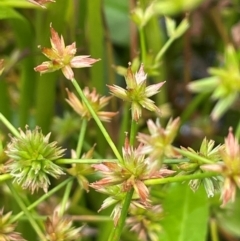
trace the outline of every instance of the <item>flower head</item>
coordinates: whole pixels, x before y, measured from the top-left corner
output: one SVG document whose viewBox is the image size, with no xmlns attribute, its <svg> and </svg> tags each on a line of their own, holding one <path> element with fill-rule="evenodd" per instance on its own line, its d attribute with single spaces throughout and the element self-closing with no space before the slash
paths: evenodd
<svg viewBox="0 0 240 241">
<path fill-rule="evenodd" d="M 90 59 L 88 55 L 76 56 L 75 55 L 77 50 L 76 48 L 76 44 L 75 42 L 70 45 L 66 46 L 64 40 L 62 36 L 60 37 L 56 31 L 50 26 L 51 34 L 51 36 L 50 41 L 52 46 L 51 50 L 50 48 L 41 47 L 42 52 L 46 57 L 50 59 L 50 61 L 43 62 L 42 64 L 34 68 L 35 71 L 42 73 L 52 72 L 61 69 L 64 75 L 67 79 L 71 80 L 74 78 L 74 74 L 72 68 L 77 68 L 92 67 L 90 66 L 101 59 L 95 59 L 91 58 Z"/>
<path fill-rule="evenodd" d="M 148 86 L 146 86 L 146 81 L 147 75 L 144 71 L 143 64 L 142 64 L 138 72 L 134 75 L 131 69 L 131 66 L 128 67 L 127 75 L 126 75 L 125 79 L 127 87 L 125 89 L 116 85 L 110 86 L 108 86 L 110 90 L 111 94 L 125 101 L 127 101 L 131 103 L 131 107 L 132 117 L 135 121 L 138 121 L 142 114 L 142 107 L 151 111 L 159 112 L 160 111 L 156 105 L 155 105 L 153 100 L 152 100 L 148 98 L 158 93 L 160 89 L 165 82 L 163 82 L 156 84 Z"/>
<path fill-rule="evenodd" d="M 64 173 L 61 168 L 57 165 L 52 162 L 59 158 L 63 155 L 64 150 L 56 146 L 56 142 L 49 143 L 50 133 L 46 136 L 43 135 L 39 128 L 36 128 L 32 131 L 26 127 L 26 134 L 20 128 L 20 133 L 19 137 L 12 137 L 10 142 L 7 146 L 6 155 L 10 157 L 10 161 L 6 164 L 6 168 L 14 178 L 14 180 L 19 184 L 21 184 L 24 189 L 30 189 L 32 193 L 42 187 L 45 192 L 47 192 L 50 183 L 48 175 L 57 178 Z"/>
<path fill-rule="evenodd" d="M 0 240 L 3 241 L 26 241 L 26 240 L 22 238 L 20 233 L 14 231 L 17 225 L 10 222 L 11 212 L 8 212 L 8 213 L 4 215 L 3 213 L 4 209 L 2 208 L 0 211 Z"/>
<path fill-rule="evenodd" d="M 74 241 L 78 239 L 80 235 L 80 232 L 82 228 L 83 227 L 77 228 L 72 227 L 72 223 L 71 219 L 63 217 L 60 217 L 56 211 L 55 210 L 52 217 L 48 217 L 45 225 L 46 229 L 46 237 L 48 241 Z"/>
<path fill-rule="evenodd" d="M 109 100 L 113 97 L 109 97 L 101 96 L 97 93 L 95 87 L 91 93 L 89 87 L 85 87 L 83 91 L 83 92 L 85 96 L 88 100 L 90 104 L 98 116 L 100 120 L 107 122 L 110 122 L 111 118 L 115 116 L 118 112 L 111 112 L 101 111 L 101 109 L 105 107 L 109 102 Z M 77 113 L 83 118 L 85 118 L 89 121 L 92 117 L 92 116 L 88 109 L 86 105 L 79 100 L 75 94 L 66 89 L 68 97 L 66 100 L 68 103 L 75 111 Z"/>
<path fill-rule="evenodd" d="M 45 4 L 47 3 L 54 2 L 56 1 L 54 0 L 28 0 L 28 2 L 32 3 L 43 8 L 46 8 Z"/>
<path fill-rule="evenodd" d="M 153 160 L 160 160 L 160 166 L 163 157 L 173 158 L 174 157 L 179 157 L 179 155 L 174 149 L 172 145 L 172 141 L 173 142 L 180 124 L 180 118 L 173 119 L 175 120 L 170 119 L 165 129 L 160 125 L 159 119 L 158 118 L 155 124 L 152 120 L 148 120 L 147 123 L 148 129 L 150 133 L 150 135 L 139 133 L 137 137 L 139 142 L 143 143 L 144 145 L 142 149 L 142 153 L 147 154 L 149 154 L 150 159 Z"/>
<path fill-rule="evenodd" d="M 144 180 L 155 178 L 162 178 L 169 175 L 173 173 L 173 171 L 165 169 L 161 169 L 155 170 L 155 166 L 152 165 L 142 152 L 143 145 L 141 144 L 135 149 L 128 144 L 128 139 L 126 139 L 124 148 L 123 149 L 123 162 L 114 163 L 110 163 L 96 164 L 92 166 L 96 169 L 101 172 L 104 178 L 96 182 L 91 184 L 90 186 L 96 189 L 100 189 L 109 186 L 113 186 L 121 183 L 123 193 L 126 192 L 133 188 L 143 203 L 147 204 L 148 200 L 149 191 L 145 184 L 144 185 Z"/>
<path fill-rule="evenodd" d="M 232 132 L 232 128 L 230 128 L 229 131 L 227 138 L 225 138 L 225 148 L 221 149 L 220 151 L 220 155 L 223 161 L 224 162 L 220 162 L 212 164 L 202 166 L 202 169 L 210 171 L 212 171 L 220 173 L 224 178 L 224 183 L 222 188 L 221 199 L 223 202 L 223 206 L 227 204 L 230 201 L 234 202 L 233 201 L 235 200 L 236 188 L 240 188 L 240 147 L 238 141 L 234 136 Z"/>
</svg>

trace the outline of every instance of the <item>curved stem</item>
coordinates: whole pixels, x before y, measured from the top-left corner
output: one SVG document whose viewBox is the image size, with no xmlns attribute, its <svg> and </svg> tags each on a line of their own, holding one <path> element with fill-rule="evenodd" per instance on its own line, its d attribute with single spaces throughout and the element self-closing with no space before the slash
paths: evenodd
<svg viewBox="0 0 240 241">
<path fill-rule="evenodd" d="M 90 104 L 84 94 L 82 90 L 75 79 L 72 79 L 72 82 L 76 90 L 84 103 L 87 107 L 93 118 L 104 136 L 108 143 L 112 149 L 112 150 L 119 161 L 122 162 L 122 158 L 116 147 L 108 133 L 100 120 Z"/>
<path fill-rule="evenodd" d="M 133 195 L 134 190 L 133 188 L 128 192 L 127 192 L 122 209 L 121 215 L 118 222 L 116 227 L 112 230 L 112 233 L 111 233 L 109 238 L 108 241 L 116 241 L 120 240 L 121 235 L 126 219 L 129 207 L 132 199 L 132 195 Z"/>
<path fill-rule="evenodd" d="M 208 172 L 204 173 L 200 173 L 194 174 L 183 176 L 178 176 L 165 178 L 155 179 L 150 179 L 143 182 L 147 185 L 154 185 L 170 183 L 175 182 L 181 182 L 196 179 L 203 179 L 208 177 L 219 176 L 219 175 L 220 174 L 211 172 Z"/>
</svg>

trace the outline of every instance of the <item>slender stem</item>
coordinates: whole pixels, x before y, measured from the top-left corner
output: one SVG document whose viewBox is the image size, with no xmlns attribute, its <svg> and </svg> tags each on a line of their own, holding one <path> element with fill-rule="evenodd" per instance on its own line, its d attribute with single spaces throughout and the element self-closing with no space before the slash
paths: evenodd
<svg viewBox="0 0 240 241">
<path fill-rule="evenodd" d="M 14 135 L 17 137 L 20 137 L 20 135 L 17 129 L 3 116 L 1 112 L 0 115 L 0 119 L 3 123 L 12 133 Z"/>
<path fill-rule="evenodd" d="M 93 118 L 104 136 L 108 143 L 112 149 L 112 150 L 119 161 L 122 162 L 122 158 L 116 147 L 108 133 L 100 120 L 90 104 L 84 94 L 82 90 L 75 79 L 72 79 L 72 82 L 76 90 L 84 103 L 87 107 Z"/>
<path fill-rule="evenodd" d="M 197 154 L 198 153 L 193 153 L 189 151 L 188 151 L 178 148 L 175 147 L 174 149 L 178 152 L 184 156 L 188 156 L 186 157 L 191 158 L 195 160 L 200 162 L 201 163 L 211 164 L 214 163 L 210 160 Z"/>
<path fill-rule="evenodd" d="M 117 224 L 117 225 L 112 231 L 108 240 L 109 241 L 116 241 L 120 240 L 121 235 L 126 219 L 129 207 L 132 199 L 132 195 L 133 195 L 134 190 L 133 188 L 128 192 L 127 192 L 124 203 L 122 207 L 122 210 L 121 215 Z"/>
<path fill-rule="evenodd" d="M 165 178 L 155 179 L 150 179 L 143 182 L 147 185 L 154 185 L 170 183 L 175 182 L 181 182 L 196 179 L 203 179 L 208 177 L 219 176 L 219 174 L 217 173 L 210 172 L 207 172 L 203 173 L 199 173 L 190 175 L 182 176 L 177 176 Z"/>
<path fill-rule="evenodd" d="M 67 185 L 65 190 L 61 205 L 61 208 L 59 214 L 61 216 L 63 215 L 66 208 L 66 206 L 71 190 L 73 182 L 74 181 L 70 181 Z"/>
<path fill-rule="evenodd" d="M 140 41 L 141 53 L 141 59 L 142 63 L 144 63 L 145 65 L 146 61 L 146 45 L 144 33 L 144 29 L 143 28 L 139 28 Z"/>
<path fill-rule="evenodd" d="M 211 240 L 214 241 L 219 241 L 218 235 L 217 224 L 215 219 L 213 217 L 210 221 L 210 226 Z"/>
<path fill-rule="evenodd" d="M 174 42 L 175 38 L 173 37 L 169 38 L 168 40 L 161 49 L 158 53 L 156 57 L 155 58 L 155 62 L 159 62 L 162 57 L 173 42 Z"/>
<path fill-rule="evenodd" d="M 87 122 L 88 123 L 86 119 L 83 119 L 82 122 L 81 128 L 79 134 L 78 142 L 77 146 L 76 153 L 77 158 L 79 158 L 81 154 L 82 149 L 85 135 L 87 126 Z"/>
<path fill-rule="evenodd" d="M 100 215 L 101 216 L 95 215 L 74 215 L 70 216 L 72 218 L 70 219 L 74 221 L 87 222 L 107 222 L 112 221 L 112 218 L 108 216 L 104 216 Z"/>
<path fill-rule="evenodd" d="M 137 130 L 137 122 L 136 121 L 132 119 L 131 125 L 130 140 L 130 145 L 132 145 L 133 147 L 135 139 Z"/>
<path fill-rule="evenodd" d="M 96 164 L 104 162 L 116 162 L 119 160 L 115 159 L 58 159 L 58 160 L 54 162 L 57 164 L 71 164 L 75 163 L 84 164 Z M 1 182 L 1 178 L 0 180 Z"/>
<path fill-rule="evenodd" d="M 13 177 L 9 174 L 3 174 L 1 175 L 0 176 L 0 183 L 10 179 Z"/>
<path fill-rule="evenodd" d="M 42 232 L 38 225 L 30 213 L 18 194 L 18 193 L 13 186 L 11 182 L 8 182 L 7 184 L 11 192 L 11 193 L 18 204 L 28 218 L 29 221 L 36 232 L 42 241 L 44 241 L 46 240 L 45 236 Z"/>
<path fill-rule="evenodd" d="M 42 196 L 36 201 L 27 207 L 28 212 L 29 211 L 38 205 L 38 204 L 42 202 L 46 199 L 53 195 L 53 194 L 59 190 L 68 183 L 72 180 L 73 180 L 73 177 L 71 177 L 61 183 L 57 186 L 52 189 L 47 193 Z M 11 222 L 15 222 L 16 221 L 23 215 L 24 215 L 24 213 L 22 210 L 21 212 L 14 216 L 11 220 Z"/>
<path fill-rule="evenodd" d="M 163 160 L 163 163 L 166 164 L 179 164 L 185 162 L 189 162 L 190 160 L 188 158 L 174 159 L 167 158 Z"/>
</svg>

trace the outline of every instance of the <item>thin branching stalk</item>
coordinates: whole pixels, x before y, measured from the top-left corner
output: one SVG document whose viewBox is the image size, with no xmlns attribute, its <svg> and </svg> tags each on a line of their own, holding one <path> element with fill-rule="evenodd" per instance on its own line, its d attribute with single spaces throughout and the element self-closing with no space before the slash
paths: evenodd
<svg viewBox="0 0 240 241">
<path fill-rule="evenodd" d="M 62 201 L 60 210 L 59 215 L 61 216 L 63 215 L 65 210 L 67 206 L 67 204 L 70 194 L 73 183 L 73 180 L 71 180 L 67 185 L 65 189 L 64 195 Z"/>
<path fill-rule="evenodd" d="M 73 177 L 71 177 L 66 180 L 62 182 L 58 185 L 52 189 L 47 193 L 42 196 L 36 201 L 27 207 L 28 212 L 29 211 L 36 207 L 37 206 L 42 202 L 53 195 L 56 192 L 66 185 L 68 183 L 73 180 Z M 18 220 L 24 215 L 24 211 L 21 211 L 21 212 L 14 216 L 11 220 L 12 223 L 16 222 Z"/>
<path fill-rule="evenodd" d="M 27 209 L 27 208 L 21 198 L 18 194 L 18 193 L 15 189 L 11 182 L 7 182 L 7 184 L 14 198 L 20 207 L 28 218 L 29 221 L 33 228 L 36 232 L 42 241 L 46 241 L 46 240 L 45 236 L 40 228 L 34 219 L 31 214 Z"/>
<path fill-rule="evenodd" d="M 84 94 L 82 90 L 75 79 L 72 79 L 72 82 L 76 90 L 84 103 L 87 107 L 93 118 L 104 136 L 115 155 L 120 162 L 122 162 L 122 158 L 116 147 L 108 133 L 100 120 L 90 104 Z"/>
<path fill-rule="evenodd" d="M 77 165 L 77 163 L 82 164 L 96 164 L 104 162 L 116 162 L 119 160 L 117 159 L 60 159 L 54 162 L 57 164 L 72 164 L 76 163 Z"/>
<path fill-rule="evenodd" d="M 182 150 L 184 149 L 176 148 L 175 146 L 175 150 L 180 153 L 180 154 L 184 156 L 184 155 L 188 155 L 187 156 L 192 158 L 201 163 L 207 164 L 211 164 L 214 163 L 210 160 L 197 154 L 196 152 L 196 154 L 188 151 Z"/>
<path fill-rule="evenodd" d="M 180 176 L 170 177 L 158 179 L 150 179 L 143 182 L 147 185 L 153 185 L 164 184 L 168 183 L 179 182 L 188 181 L 196 179 L 205 179 L 203 178 L 218 176 L 219 174 L 211 172 L 207 172 L 205 173 L 201 173 L 188 175 Z"/>
</svg>

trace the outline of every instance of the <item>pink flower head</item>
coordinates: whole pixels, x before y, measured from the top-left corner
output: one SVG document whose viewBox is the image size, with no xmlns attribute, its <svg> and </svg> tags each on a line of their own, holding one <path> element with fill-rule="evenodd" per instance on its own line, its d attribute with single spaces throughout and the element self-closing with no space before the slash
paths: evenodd
<svg viewBox="0 0 240 241">
<path fill-rule="evenodd" d="M 51 36 L 50 40 L 52 48 L 49 48 L 41 47 L 42 52 L 46 57 L 50 59 L 50 61 L 46 61 L 34 68 L 35 71 L 42 73 L 52 72 L 61 69 L 64 75 L 67 79 L 71 80 L 74 78 L 74 74 L 72 68 L 79 68 L 90 67 L 96 62 L 100 60 L 101 59 L 97 59 L 89 58 L 89 55 L 75 56 L 77 50 L 76 48 L 76 44 L 75 42 L 70 45 L 66 46 L 62 35 L 61 38 L 58 33 L 53 29 L 51 25 L 50 26 Z"/>
</svg>

